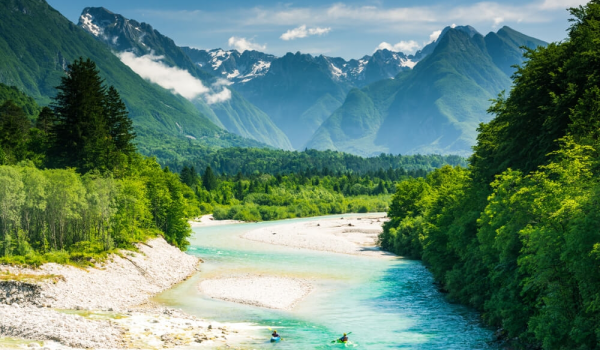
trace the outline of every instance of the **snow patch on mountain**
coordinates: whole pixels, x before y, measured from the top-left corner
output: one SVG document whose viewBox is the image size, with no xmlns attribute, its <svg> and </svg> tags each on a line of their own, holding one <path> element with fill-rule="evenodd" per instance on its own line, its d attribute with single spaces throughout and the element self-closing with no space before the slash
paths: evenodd
<svg viewBox="0 0 600 350">
<path fill-rule="evenodd" d="M 80 21 L 83 28 L 95 36 L 98 37 L 103 34 L 103 29 L 101 28 L 97 25 L 93 23 L 94 19 L 92 15 L 89 13 L 85 13 L 80 16 Z"/>
<path fill-rule="evenodd" d="M 402 59 L 400 64 L 401 64 L 402 67 L 407 67 L 411 69 L 415 68 L 413 67 L 419 62 L 417 61 L 413 61 L 413 60 L 406 58 L 408 59 Z"/>
<path fill-rule="evenodd" d="M 240 73 L 238 69 L 236 69 L 231 73 L 227 74 L 227 79 L 232 79 L 240 75 Z M 223 74 L 226 74 L 226 72 L 223 72 Z"/>
</svg>

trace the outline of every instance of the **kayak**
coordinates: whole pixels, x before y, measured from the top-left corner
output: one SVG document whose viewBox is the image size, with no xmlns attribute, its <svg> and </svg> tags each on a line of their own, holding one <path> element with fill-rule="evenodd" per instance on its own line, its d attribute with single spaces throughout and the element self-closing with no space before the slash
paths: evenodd
<svg viewBox="0 0 600 350">
<path fill-rule="evenodd" d="M 271 337 L 270 341 L 273 342 L 278 342 L 282 339 L 279 337 Z"/>
<path fill-rule="evenodd" d="M 348 340 L 349 341 L 344 341 L 337 339 L 339 340 L 332 341 L 332 343 L 337 344 L 343 344 L 345 347 L 350 346 L 355 346 L 354 343 Z"/>
</svg>

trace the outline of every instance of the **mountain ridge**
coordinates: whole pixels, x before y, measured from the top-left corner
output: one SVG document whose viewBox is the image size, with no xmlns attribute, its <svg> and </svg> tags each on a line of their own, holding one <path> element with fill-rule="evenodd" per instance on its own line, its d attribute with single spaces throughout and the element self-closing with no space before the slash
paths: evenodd
<svg viewBox="0 0 600 350">
<path fill-rule="evenodd" d="M 489 121 L 487 112 L 489 101 L 511 86 L 511 81 L 504 65 L 498 66 L 488 51 L 485 39 L 481 34 L 450 28 L 437 42 L 431 53 L 421 60 L 410 72 L 401 73 L 393 80 L 376 82 L 360 90 L 362 94 L 355 92 L 349 95 L 344 103 L 317 131 L 307 145 L 308 148 L 351 151 L 364 156 L 371 156 L 382 152 L 407 154 L 422 153 L 432 153 L 469 155 L 471 146 L 475 143 L 476 129 L 480 122 Z M 356 131 L 349 133 L 346 124 L 367 125 L 374 122 L 369 128 L 362 128 L 360 135 L 356 137 Z M 515 51 L 521 51 L 520 46 L 506 44 L 503 48 Z"/>
</svg>

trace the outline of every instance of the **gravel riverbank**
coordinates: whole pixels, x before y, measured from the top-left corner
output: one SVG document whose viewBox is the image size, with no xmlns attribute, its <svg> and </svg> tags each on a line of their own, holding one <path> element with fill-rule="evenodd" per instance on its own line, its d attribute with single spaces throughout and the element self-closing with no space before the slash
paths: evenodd
<svg viewBox="0 0 600 350">
<path fill-rule="evenodd" d="M 0 265 L 0 273 L 13 276 L 20 281 L 0 281 L 0 348 L 29 347 L 45 347 L 49 349 L 88 348 L 106 349 L 125 348 L 138 348 L 142 349 L 184 346 L 193 343 L 198 345 L 225 344 L 235 331 L 226 325 L 220 325 L 184 314 L 177 310 L 160 308 L 148 302 L 151 297 L 186 279 L 197 271 L 199 260 L 170 245 L 160 237 L 138 245 L 139 252 L 122 251 L 122 257 L 116 255 L 92 268 L 84 269 L 66 265 L 46 264 L 37 269 Z"/>
<path fill-rule="evenodd" d="M 298 248 L 355 255 L 361 255 L 378 257 L 389 256 L 390 254 L 382 251 L 376 246 L 377 236 L 383 231 L 382 226 L 384 222 L 389 220 L 383 212 L 337 219 L 326 219 L 315 221 L 277 225 L 250 231 L 241 236 L 246 239 L 276 245 L 280 245 Z"/>
<path fill-rule="evenodd" d="M 211 297 L 218 299 L 250 305 L 275 309 L 290 310 L 301 300 L 310 293 L 313 288 L 311 284 L 306 280 L 297 278 L 287 278 L 275 276 L 256 275 L 246 274 L 245 275 L 229 276 L 224 276 L 219 278 L 203 280 L 199 286 L 200 291 Z"/>
</svg>

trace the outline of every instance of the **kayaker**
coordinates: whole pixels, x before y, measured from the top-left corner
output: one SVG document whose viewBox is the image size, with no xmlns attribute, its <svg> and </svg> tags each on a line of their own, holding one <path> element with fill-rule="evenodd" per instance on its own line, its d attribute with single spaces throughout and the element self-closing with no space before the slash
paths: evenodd
<svg viewBox="0 0 600 350">
<path fill-rule="evenodd" d="M 338 339 L 342 342 L 347 342 L 348 340 L 347 334 L 345 332 L 342 337 Z"/>
<path fill-rule="evenodd" d="M 274 330 L 272 334 L 272 337 L 275 338 L 276 338 L 280 337 L 276 330 Z"/>
</svg>

